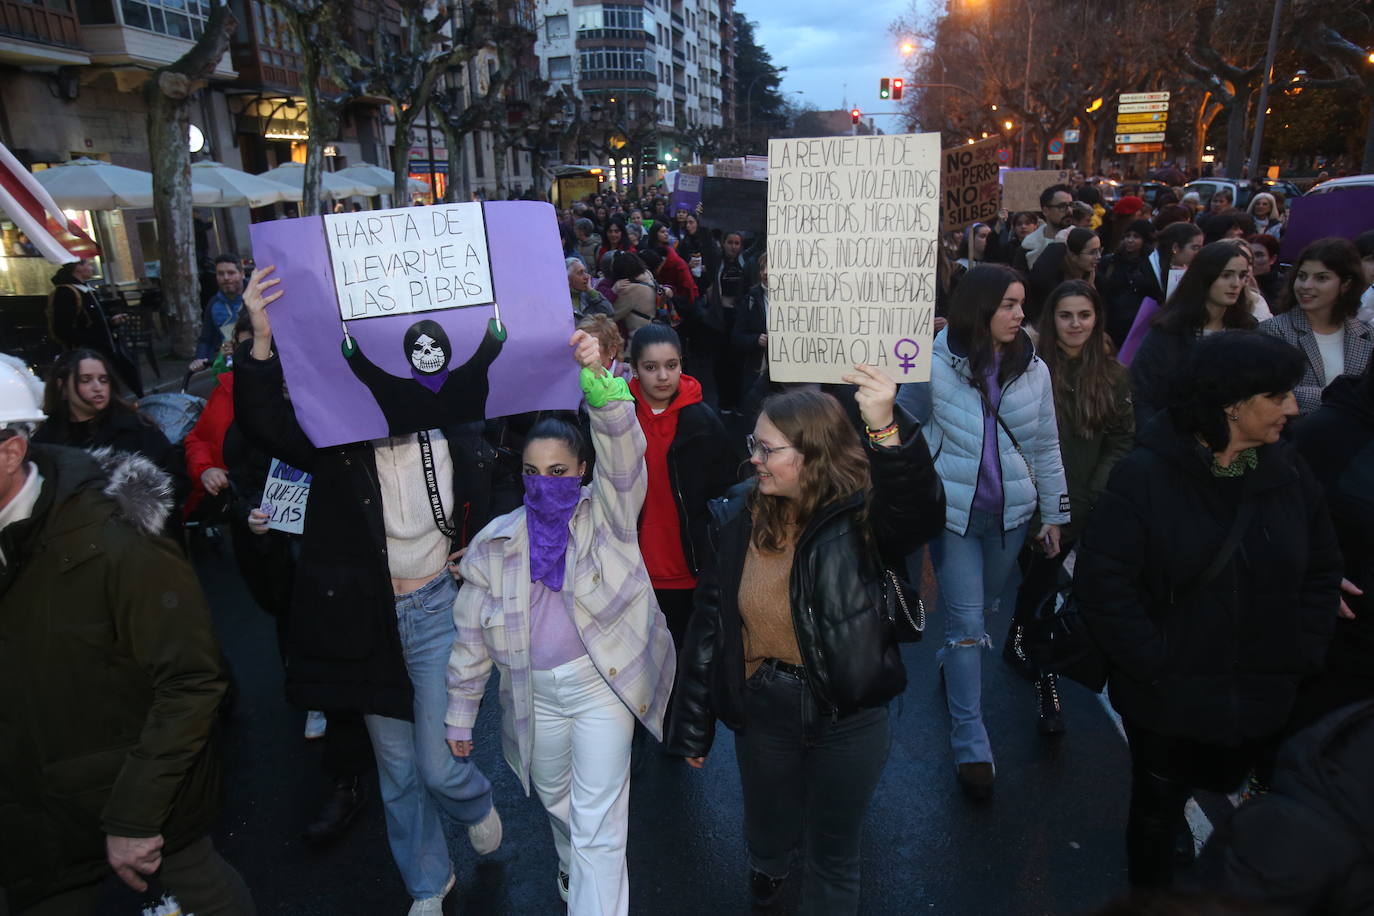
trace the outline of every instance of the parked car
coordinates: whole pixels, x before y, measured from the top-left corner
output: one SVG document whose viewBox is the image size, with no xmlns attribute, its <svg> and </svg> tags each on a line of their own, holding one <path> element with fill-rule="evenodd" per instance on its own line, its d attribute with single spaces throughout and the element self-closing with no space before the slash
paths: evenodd
<svg viewBox="0 0 1374 916">
<path fill-rule="evenodd" d="M 1311 194 L 1320 194 L 1352 188 L 1374 187 L 1374 174 L 1346 176 L 1331 179 L 1313 187 L 1306 193 Z"/>
<path fill-rule="evenodd" d="M 1219 178 L 1201 178 L 1193 181 L 1184 186 L 1183 192 L 1196 191 L 1203 206 L 1207 207 L 1213 194 L 1221 187 L 1226 187 L 1232 190 L 1234 207 L 1245 210 L 1254 194 L 1250 180 Z M 1295 184 L 1287 180 L 1262 178 L 1260 183 L 1266 191 L 1272 192 L 1276 190 L 1282 193 L 1285 199 L 1290 201 L 1303 195 L 1301 191 Z"/>
</svg>

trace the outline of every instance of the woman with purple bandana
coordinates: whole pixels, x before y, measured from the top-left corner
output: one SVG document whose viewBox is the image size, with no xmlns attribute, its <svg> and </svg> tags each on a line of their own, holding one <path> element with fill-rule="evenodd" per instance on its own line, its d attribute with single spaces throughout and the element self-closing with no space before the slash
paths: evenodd
<svg viewBox="0 0 1374 916">
<path fill-rule="evenodd" d="M 984 611 L 998 597 L 1026 537 L 1027 525 L 1038 507 L 1043 524 L 1035 536 L 1048 558 L 1059 552 L 1059 526 L 1069 521 L 1069 500 L 1060 450 L 1051 378 L 1023 328 L 1025 288 L 1019 273 L 1000 264 L 974 266 L 961 280 L 950 305 L 947 328 L 934 338 L 932 357 L 932 412 L 926 433 L 946 495 L 946 531 L 931 544 L 931 556 L 939 588 L 939 605 L 945 620 L 946 640 L 939 656 L 951 720 L 951 740 L 958 783 L 969 797 L 984 799 L 992 794 L 995 772 L 991 747 L 981 714 L 981 651 L 991 647 Z"/>
<path fill-rule="evenodd" d="M 631 746 L 636 718 L 658 739 L 675 671 L 674 647 L 638 547 L 638 520 L 646 491 L 645 442 L 626 381 L 605 372 L 597 339 L 579 329 L 570 342 L 582 370 L 580 380 L 589 409 L 596 465 L 590 486 L 581 484 L 586 470 L 583 436 L 575 425 L 556 418 L 541 419 L 531 430 L 522 456 L 525 486 L 524 506 L 491 522 L 471 543 L 458 569 L 464 583 L 454 608 L 457 631 L 449 664 L 447 737 L 454 756 L 468 757 L 473 751 L 472 729 L 493 662 L 500 672 L 504 757 L 529 793 L 531 782 L 548 812 L 559 859 L 558 891 L 576 916 L 628 914 L 627 840 Z"/>
</svg>

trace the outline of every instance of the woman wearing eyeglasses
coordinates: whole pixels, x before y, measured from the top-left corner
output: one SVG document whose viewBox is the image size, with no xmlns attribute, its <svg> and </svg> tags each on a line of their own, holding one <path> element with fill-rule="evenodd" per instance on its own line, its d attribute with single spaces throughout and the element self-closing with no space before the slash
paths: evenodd
<svg viewBox="0 0 1374 916">
<path fill-rule="evenodd" d="M 702 402 L 702 385 L 693 377 L 682 373 L 682 347 L 677 332 L 663 324 L 648 324 L 635 331 L 630 344 L 630 360 L 633 376 L 629 386 L 636 402 L 636 415 L 647 442 L 645 458 L 649 485 L 639 523 L 639 544 L 660 608 L 665 616 L 676 647 L 680 649 L 692 608 L 692 596 L 707 550 L 708 501 L 723 494 L 738 478 L 739 459 L 730 447 L 723 424 L 715 412 Z"/>
<path fill-rule="evenodd" d="M 865 813 L 889 751 L 888 701 L 904 689 L 906 678 L 894 633 L 880 611 L 883 568 L 903 568 L 906 555 L 939 532 L 944 516 L 943 491 L 918 423 L 894 404 L 897 385 L 872 367 L 858 366 L 849 378 L 867 432 L 858 433 L 836 398 L 804 387 L 768 396 L 748 443 L 756 480 L 746 496 L 727 500 L 713 533 L 716 550 L 703 571 L 682 652 L 668 748 L 697 768 L 705 764 L 718 718 L 736 732 L 735 749 L 743 791 L 745 836 L 750 858 L 750 890 L 755 903 L 766 907 L 776 899 L 789 872 L 791 853 L 799 849 L 804 867 L 801 913 L 833 915 L 857 912 L 860 888 L 860 836 Z"/>
</svg>

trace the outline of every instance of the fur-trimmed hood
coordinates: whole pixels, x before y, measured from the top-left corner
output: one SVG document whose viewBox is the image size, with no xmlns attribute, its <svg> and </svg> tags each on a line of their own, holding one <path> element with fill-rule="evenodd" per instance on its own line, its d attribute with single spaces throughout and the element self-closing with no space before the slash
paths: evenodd
<svg viewBox="0 0 1374 916">
<path fill-rule="evenodd" d="M 102 492 L 115 502 L 118 508 L 116 515 L 143 534 L 156 535 L 162 533 L 174 506 L 172 478 L 148 458 L 141 455 L 105 447 L 89 451 L 107 480 Z"/>
</svg>

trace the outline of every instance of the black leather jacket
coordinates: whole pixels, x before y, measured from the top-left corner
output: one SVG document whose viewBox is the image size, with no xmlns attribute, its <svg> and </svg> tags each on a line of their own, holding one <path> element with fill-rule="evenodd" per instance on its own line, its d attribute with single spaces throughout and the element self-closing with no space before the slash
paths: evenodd
<svg viewBox="0 0 1374 916">
<path fill-rule="evenodd" d="M 878 556 L 884 565 L 904 570 L 905 556 L 939 533 L 944 523 L 944 493 L 919 424 L 900 408 L 896 409 L 903 444 L 897 449 L 868 448 L 873 484 L 872 496 L 856 495 L 818 509 L 798 539 L 790 577 L 790 596 L 794 626 L 810 689 L 823 712 L 837 718 L 863 708 L 881 706 L 905 688 L 906 678 L 895 637 L 878 610 L 882 570 L 878 568 Z M 745 729 L 742 699 L 745 666 L 738 592 L 752 527 L 745 496 L 733 495 L 719 528 L 714 559 L 707 564 L 695 595 L 695 609 L 681 650 L 668 753 L 701 757 L 711 749 L 717 717 L 733 730 Z"/>
</svg>

